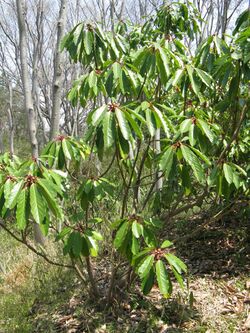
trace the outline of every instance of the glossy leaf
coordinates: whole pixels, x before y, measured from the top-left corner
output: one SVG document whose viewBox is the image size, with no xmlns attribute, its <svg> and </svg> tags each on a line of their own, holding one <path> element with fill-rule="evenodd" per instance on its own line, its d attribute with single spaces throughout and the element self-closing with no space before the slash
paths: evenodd
<svg viewBox="0 0 250 333">
<path fill-rule="evenodd" d="M 187 267 L 183 261 L 171 253 L 166 253 L 165 256 L 170 265 L 171 265 L 176 269 L 179 274 L 181 274 L 182 271 L 186 273 L 187 271 Z"/>
<path fill-rule="evenodd" d="M 119 127 L 124 138 L 124 139 L 128 141 L 130 137 L 131 133 L 128 123 L 125 116 L 122 111 L 118 108 L 115 109 L 115 114 L 117 118 L 119 126 Z"/>
<path fill-rule="evenodd" d="M 140 277 L 141 278 L 145 278 L 143 277 L 147 276 L 153 265 L 154 261 L 154 257 L 155 256 L 151 255 L 147 257 L 142 261 L 142 262 L 138 269 L 138 273 Z"/>
<path fill-rule="evenodd" d="M 160 169 L 164 171 L 164 176 L 167 178 L 171 170 L 173 162 L 174 151 L 172 147 L 171 145 L 163 154 L 160 160 L 159 166 L 160 164 Z"/>
<path fill-rule="evenodd" d="M 129 228 L 129 223 L 127 222 L 123 222 L 121 226 L 119 228 L 117 232 L 114 240 L 114 244 L 115 248 L 117 248 L 121 247 L 127 235 Z"/>
<path fill-rule="evenodd" d="M 162 260 L 158 260 L 156 263 L 155 268 L 156 266 L 156 276 L 158 285 L 161 293 L 165 296 L 169 296 L 169 295 L 171 292 L 171 286 L 169 276 L 165 266 Z"/>
<path fill-rule="evenodd" d="M 200 119 L 198 121 L 197 119 L 198 126 L 199 124 L 201 128 L 204 133 L 208 138 L 211 141 L 209 142 L 213 142 L 214 136 L 209 127 L 207 123 L 204 121 Z"/>
<path fill-rule="evenodd" d="M 203 169 L 197 157 L 193 152 L 191 152 L 193 151 L 183 144 L 181 146 L 181 150 L 183 157 L 193 170 L 195 176 L 199 182 L 203 182 L 205 177 Z"/>
<path fill-rule="evenodd" d="M 180 125 L 180 132 L 183 133 L 188 132 L 192 124 L 192 119 L 185 119 Z"/>
<path fill-rule="evenodd" d="M 92 126 L 97 126 L 101 121 L 105 114 L 107 110 L 107 106 L 105 105 L 103 105 L 95 111 L 92 115 L 91 118 L 91 123 L 94 125 Z"/>
<path fill-rule="evenodd" d="M 230 165 L 229 165 L 226 163 L 223 164 L 223 169 L 225 177 L 228 183 L 231 184 L 234 180 L 234 174 L 233 170 Z"/>
<path fill-rule="evenodd" d="M 161 244 L 161 248 L 166 248 L 172 246 L 173 244 L 171 241 L 167 240 L 166 240 Z"/>
<path fill-rule="evenodd" d="M 43 199 L 37 188 L 37 186 L 36 184 L 32 184 L 30 187 L 30 202 L 31 212 L 33 217 L 36 222 L 36 223 L 41 224 L 45 216 L 46 210 Z"/>
<path fill-rule="evenodd" d="M 154 284 L 154 282 L 155 274 L 153 269 L 151 269 L 148 275 L 144 277 L 143 281 L 142 282 L 142 290 L 144 295 L 150 294 L 149 293 L 151 290 Z"/>
<path fill-rule="evenodd" d="M 23 181 L 16 183 L 11 190 L 8 197 L 8 201 L 7 199 L 5 204 L 6 206 L 6 207 L 11 209 L 15 207 L 17 200 L 23 186 Z"/>
<path fill-rule="evenodd" d="M 17 199 L 17 206 L 16 215 L 17 225 L 20 230 L 24 230 L 26 226 L 27 222 L 26 215 L 27 195 L 27 190 L 25 187 L 20 193 Z"/>
</svg>

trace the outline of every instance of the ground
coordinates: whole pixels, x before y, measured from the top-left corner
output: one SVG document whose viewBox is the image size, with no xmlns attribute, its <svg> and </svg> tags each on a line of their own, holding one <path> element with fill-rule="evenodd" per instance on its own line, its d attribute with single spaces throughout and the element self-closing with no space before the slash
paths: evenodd
<svg viewBox="0 0 250 333">
<path fill-rule="evenodd" d="M 110 308 L 103 309 L 93 299 L 89 299 L 86 288 L 71 274 L 67 271 L 52 267 L 34 256 L 18 245 L 13 242 L 7 245 L 3 241 L 5 236 L 1 235 L 1 243 L 5 244 L 1 249 L 0 267 L 2 272 L 0 276 L 0 333 L 47 333 L 58 332 L 67 333 L 94 332 L 98 333 L 111 332 L 149 332 L 169 333 L 186 332 L 199 332 L 214 333 L 238 332 L 245 333 L 250 329 L 249 316 L 249 310 L 250 298 L 249 293 L 250 281 L 248 276 L 249 270 L 249 231 L 247 222 L 230 219 L 217 222 L 208 226 L 203 226 L 196 234 L 189 231 L 194 230 L 203 222 L 199 218 L 195 219 L 179 221 L 169 226 L 169 238 L 176 239 L 176 250 L 179 256 L 184 259 L 190 269 L 186 281 L 186 289 L 180 290 L 177 285 L 171 299 L 165 299 L 161 297 L 157 288 L 153 288 L 152 292 L 146 297 L 141 294 L 139 287 L 135 287 L 128 298 L 121 298 Z M 186 237 L 190 233 L 191 237 Z"/>
</svg>

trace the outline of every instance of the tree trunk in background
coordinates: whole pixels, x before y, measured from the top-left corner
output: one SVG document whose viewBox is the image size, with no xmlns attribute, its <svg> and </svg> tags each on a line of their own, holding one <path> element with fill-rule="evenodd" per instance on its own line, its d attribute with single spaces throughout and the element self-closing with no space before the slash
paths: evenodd
<svg viewBox="0 0 250 333">
<path fill-rule="evenodd" d="M 9 134 L 9 150 L 11 158 L 13 157 L 14 153 L 14 126 L 13 107 L 13 93 L 12 86 L 11 82 L 8 82 L 9 99 L 7 112 L 8 116 Z"/>
<path fill-rule="evenodd" d="M 224 0 L 223 3 L 223 7 L 221 21 L 221 36 L 224 40 L 225 36 L 224 35 L 226 31 L 228 22 L 228 11 L 230 3 L 230 0 Z"/>
<path fill-rule="evenodd" d="M 25 5 L 24 0 L 16 0 L 19 34 L 20 61 L 21 67 L 21 76 L 23 88 L 25 109 L 27 114 L 28 120 L 28 126 L 29 130 L 30 140 L 32 151 L 32 157 L 37 159 L 38 155 L 37 127 L 32 95 L 32 91 L 29 73 L 28 67 L 27 48 L 27 34 L 25 22 Z M 34 222 L 34 233 L 35 241 L 40 244 L 44 246 L 45 239 L 40 230 L 39 226 Z"/>
<path fill-rule="evenodd" d="M 3 123 L 1 117 L 0 120 L 0 154 L 3 154 L 4 152 L 3 136 L 4 131 L 3 128 Z"/>
<path fill-rule="evenodd" d="M 44 43 L 44 0 L 39 0 L 37 4 L 36 26 L 37 30 L 37 38 L 34 44 L 32 70 L 32 93 L 34 105 L 34 109 L 36 112 L 36 116 L 40 121 L 42 131 L 43 135 L 40 143 L 39 139 L 39 147 L 43 147 L 48 141 L 48 137 L 46 131 L 46 119 L 43 117 L 40 106 L 41 104 L 41 97 L 42 93 L 39 84 L 39 78 L 42 77 L 41 71 L 43 54 L 42 47 Z"/>
<path fill-rule="evenodd" d="M 54 67 L 53 90 L 52 114 L 51 125 L 50 139 L 52 139 L 59 133 L 60 111 L 61 106 L 62 88 L 63 79 L 62 58 L 62 54 L 60 50 L 60 43 L 64 34 L 65 27 L 66 23 L 67 1 L 65 0 L 61 0 L 60 12 L 59 15 L 57 29 L 57 41 L 55 53 L 54 58 Z"/>
<path fill-rule="evenodd" d="M 32 156 L 37 159 L 38 156 L 38 149 L 37 134 L 36 117 L 35 112 L 33 106 L 33 102 L 31 90 L 31 85 L 28 67 L 27 54 L 27 34 L 25 22 L 25 5 L 24 0 L 16 0 L 17 12 L 18 19 L 19 37 L 20 58 L 21 68 L 21 76 L 23 88 L 25 108 L 27 114 L 28 120 L 28 124 L 30 139 L 32 150 Z"/>
<path fill-rule="evenodd" d="M 114 32 L 114 18 L 115 10 L 114 6 L 115 8 L 114 0 L 110 0 L 110 12 L 111 28 L 112 32 Z"/>
</svg>

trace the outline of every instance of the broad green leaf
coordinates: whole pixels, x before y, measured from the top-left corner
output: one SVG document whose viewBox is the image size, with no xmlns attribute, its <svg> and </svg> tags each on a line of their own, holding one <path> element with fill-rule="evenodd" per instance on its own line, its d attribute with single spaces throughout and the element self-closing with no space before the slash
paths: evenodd
<svg viewBox="0 0 250 333">
<path fill-rule="evenodd" d="M 67 143 L 65 138 L 63 141 L 62 139 L 62 146 L 63 152 L 65 156 L 66 159 L 71 160 L 71 155 L 68 148 Z"/>
<path fill-rule="evenodd" d="M 92 88 L 96 86 L 97 84 L 97 76 L 95 71 L 94 70 L 92 71 L 91 72 L 88 77 L 88 81 L 90 88 Z"/>
<path fill-rule="evenodd" d="M 131 133 L 129 126 L 124 114 L 123 113 L 118 107 L 117 109 L 116 107 L 115 112 L 118 122 L 119 127 L 124 138 L 124 139 L 128 141 L 130 137 Z"/>
<path fill-rule="evenodd" d="M 233 175 L 233 182 L 236 188 L 238 189 L 240 186 L 240 180 L 239 176 L 235 173 Z"/>
<path fill-rule="evenodd" d="M 195 124 L 191 124 L 190 128 L 189 129 L 189 141 L 192 147 L 193 146 L 194 146 L 196 142 L 195 137 L 194 139 L 195 128 Z"/>
<path fill-rule="evenodd" d="M 84 45 L 86 54 L 89 55 L 91 54 L 93 48 L 94 40 L 93 32 L 88 30 L 84 32 Z"/>
<path fill-rule="evenodd" d="M 40 189 L 40 183 L 44 184 L 43 185 L 51 195 L 51 196 L 56 197 L 58 193 L 62 194 L 62 192 L 59 186 L 55 184 L 51 178 L 48 179 L 38 178 L 37 183 Z"/>
<path fill-rule="evenodd" d="M 114 38 L 111 38 L 110 41 L 110 47 L 111 45 L 110 51 L 113 51 L 110 53 L 114 53 L 112 55 L 112 59 L 119 59 L 119 51 L 116 46 Z"/>
<path fill-rule="evenodd" d="M 138 269 L 138 273 L 141 279 L 142 278 L 143 278 L 148 275 L 148 274 L 152 267 L 154 263 L 154 256 L 152 255 L 150 255 L 144 259 L 140 265 Z"/>
<path fill-rule="evenodd" d="M 231 162 L 230 164 L 233 165 L 237 170 L 238 168 L 238 171 L 246 177 L 247 177 L 247 172 L 238 165 Z"/>
<path fill-rule="evenodd" d="M 116 60 L 116 63 L 115 61 L 112 67 L 114 75 L 114 79 L 117 80 L 122 79 L 122 69 L 120 63 L 119 64 Z"/>
<path fill-rule="evenodd" d="M 162 260 L 158 260 L 156 263 L 155 268 L 156 266 L 156 276 L 159 288 L 161 293 L 165 296 L 169 296 L 169 295 L 171 292 L 171 285 L 168 273 L 167 272 L 166 268 Z"/>
<path fill-rule="evenodd" d="M 155 134 L 155 128 L 154 124 L 152 120 L 152 114 L 150 110 L 151 109 L 146 109 L 145 111 L 146 119 L 146 123 L 149 130 L 149 132 L 152 138 Z"/>
<path fill-rule="evenodd" d="M 125 239 L 129 229 L 129 223 L 125 221 L 119 228 L 117 232 L 114 240 L 114 244 L 115 248 L 117 248 L 121 247 Z"/>
<path fill-rule="evenodd" d="M 207 158 L 209 157 L 207 157 L 197 149 L 193 148 L 195 147 L 190 147 L 195 153 L 197 155 L 209 166 L 211 166 L 211 163 L 209 159 Z"/>
<path fill-rule="evenodd" d="M 139 126 L 129 113 L 130 112 L 125 112 L 125 116 L 130 124 L 136 135 L 141 139 L 143 138 L 143 134 Z"/>
<path fill-rule="evenodd" d="M 195 80 L 194 75 L 194 71 L 193 67 L 189 66 L 191 65 L 186 65 L 186 67 L 190 81 L 191 85 L 193 90 L 196 95 L 199 95 L 199 88 Z"/>
<path fill-rule="evenodd" d="M 160 125 L 160 127 L 162 127 L 167 137 L 169 137 L 170 136 L 169 129 L 165 120 L 162 113 L 159 109 L 154 106 L 153 105 L 152 110 L 154 114 L 154 116 L 155 116 L 159 119 Z"/>
<path fill-rule="evenodd" d="M 114 75 L 112 71 L 109 71 L 109 74 L 105 83 L 105 86 L 108 96 L 111 97 L 113 96 L 113 90 L 115 86 L 114 79 Z"/>
<path fill-rule="evenodd" d="M 39 192 L 36 184 L 32 184 L 30 187 L 30 202 L 31 212 L 33 217 L 36 222 L 36 223 L 41 224 L 45 216 L 46 210 L 43 198 Z"/>
<path fill-rule="evenodd" d="M 188 166 L 184 164 L 182 167 L 181 173 L 182 185 L 185 189 L 185 195 L 189 195 L 190 194 L 192 189 L 191 180 L 189 173 L 189 168 Z"/>
<path fill-rule="evenodd" d="M 184 288 L 184 284 L 182 276 L 177 271 L 174 267 L 172 267 L 172 271 L 174 274 L 177 281 L 182 289 Z"/>
<path fill-rule="evenodd" d="M 161 81 L 162 84 L 165 85 L 167 81 L 167 76 L 165 68 L 162 60 L 159 53 L 157 51 L 156 56 L 156 63 L 158 70 L 158 71 Z"/>
<path fill-rule="evenodd" d="M 11 191 L 14 185 L 14 183 L 11 179 L 7 179 L 4 185 L 4 193 L 5 201 L 8 202 Z"/>
<path fill-rule="evenodd" d="M 97 240 L 102 241 L 103 240 L 103 236 L 98 232 L 94 230 L 92 230 L 92 234 L 94 239 Z"/>
<path fill-rule="evenodd" d="M 58 153 L 58 168 L 61 169 L 64 167 L 65 163 L 65 158 L 62 146 L 60 145 Z"/>
<path fill-rule="evenodd" d="M 103 105 L 95 111 L 92 115 L 91 120 L 91 122 L 93 126 L 97 126 L 101 121 L 105 114 L 107 110 L 107 106 L 105 105 Z"/>
<path fill-rule="evenodd" d="M 23 186 L 23 180 L 20 182 L 15 184 L 11 190 L 7 200 L 5 204 L 7 208 L 11 209 L 15 207 L 17 200 Z"/>
<path fill-rule="evenodd" d="M 137 119 L 143 124 L 146 124 L 146 120 L 138 113 L 138 110 L 139 108 L 135 110 L 128 109 L 129 113 L 135 117 Z"/>
<path fill-rule="evenodd" d="M 209 127 L 207 123 L 204 121 L 200 119 L 197 120 L 197 125 L 199 126 L 210 141 L 211 142 L 213 142 L 214 136 Z"/>
<path fill-rule="evenodd" d="M 89 257 L 90 255 L 90 250 L 89 246 L 90 246 L 88 241 L 86 237 L 85 238 L 85 234 L 82 238 L 82 243 L 81 254 L 85 257 Z"/>
<path fill-rule="evenodd" d="M 146 275 L 142 282 L 142 290 L 144 295 L 147 295 L 151 290 L 154 284 L 154 280 L 155 274 L 153 269 L 152 268 L 147 276 Z"/>
<path fill-rule="evenodd" d="M 167 259 L 168 263 L 176 269 L 179 274 L 181 274 L 182 271 L 186 273 L 187 271 L 187 267 L 185 263 L 180 259 L 171 253 L 167 253 L 166 255 L 165 253 L 165 258 Z"/>
<path fill-rule="evenodd" d="M 169 64 L 168 63 L 168 59 L 164 50 L 164 49 L 159 47 L 157 52 L 156 53 L 156 62 L 160 77 L 163 84 L 164 85 L 165 85 L 170 74 Z"/>
<path fill-rule="evenodd" d="M 233 31 L 233 35 L 235 35 L 241 27 L 243 24 L 247 26 L 249 26 L 249 16 L 250 16 L 249 12 L 249 8 L 245 9 L 237 18 L 235 23 L 235 27 Z"/>
<path fill-rule="evenodd" d="M 107 149 L 108 148 L 112 145 L 114 140 L 113 135 L 112 123 L 113 117 L 113 113 L 109 112 L 107 112 L 104 117 L 103 120 L 103 133 L 104 145 Z"/>
<path fill-rule="evenodd" d="M 50 191 L 46 183 L 44 183 L 43 179 L 38 179 L 37 183 L 50 209 L 55 216 L 56 217 L 61 218 L 62 214 L 61 210 L 54 197 L 53 196 L 53 192 Z"/>
<path fill-rule="evenodd" d="M 55 240 L 57 241 L 62 239 L 73 230 L 69 227 L 64 227 L 60 233 L 56 235 L 56 239 Z"/>
<path fill-rule="evenodd" d="M 173 78 L 172 85 L 175 86 L 178 84 L 183 75 L 184 71 L 183 69 L 177 69 L 177 70 L 174 75 Z"/>
<path fill-rule="evenodd" d="M 50 221 L 48 214 L 46 214 L 45 217 L 42 222 L 39 226 L 39 227 L 41 231 L 44 236 L 47 236 L 49 231 Z"/>
<path fill-rule="evenodd" d="M 98 245 L 95 239 L 92 237 L 88 235 L 87 234 L 86 239 L 87 240 L 89 247 L 90 253 L 92 257 L 96 257 L 98 254 Z"/>
<path fill-rule="evenodd" d="M 164 171 L 164 174 L 166 178 L 167 178 L 171 170 L 173 162 L 174 151 L 171 145 L 163 154 L 161 158 L 159 163 L 160 167 L 160 170 Z"/>
<path fill-rule="evenodd" d="M 133 234 L 132 237 L 132 243 L 131 250 L 134 256 L 135 255 L 139 252 L 140 244 L 139 246 L 139 241 Z"/>
<path fill-rule="evenodd" d="M 166 248 L 172 246 L 173 244 L 171 241 L 167 240 L 166 240 L 162 243 L 161 248 Z"/>
<path fill-rule="evenodd" d="M 82 247 L 82 238 L 80 234 L 81 233 L 76 232 L 72 232 L 69 237 L 68 242 L 69 245 L 75 257 L 79 257 L 81 253 Z"/>
<path fill-rule="evenodd" d="M 130 70 L 127 68 L 126 71 L 133 87 L 135 90 L 138 86 L 137 79 L 135 73 Z"/>
<path fill-rule="evenodd" d="M 149 247 L 147 248 L 146 248 L 138 253 L 138 254 L 133 257 L 132 265 L 134 265 L 137 260 L 138 263 L 138 259 L 140 262 L 140 258 L 146 254 L 147 254 L 153 250 L 154 250 L 154 247 Z"/>
<path fill-rule="evenodd" d="M 188 132 L 192 124 L 192 119 L 185 119 L 180 125 L 180 132 L 183 133 Z"/>
<path fill-rule="evenodd" d="M 234 174 L 233 170 L 230 165 L 229 165 L 225 163 L 223 165 L 223 169 L 225 177 L 228 183 L 231 184 L 234 180 Z"/>
<path fill-rule="evenodd" d="M 142 235 L 143 230 L 141 229 L 143 229 L 142 225 L 135 221 L 132 224 L 132 232 L 135 237 L 138 238 Z"/>
<path fill-rule="evenodd" d="M 211 85 L 213 80 L 212 78 L 209 74 L 202 70 L 197 68 L 195 68 L 195 70 L 200 79 L 209 87 L 211 88 Z"/>
<path fill-rule="evenodd" d="M 220 55 L 223 51 L 222 44 L 222 40 L 216 35 L 214 35 L 214 41 L 217 51 L 218 54 Z"/>
<path fill-rule="evenodd" d="M 17 202 L 16 217 L 18 229 L 23 230 L 25 229 L 27 223 L 26 216 L 26 212 L 27 194 L 27 188 L 24 188 L 20 193 L 20 194 L 17 199 Z"/>
<path fill-rule="evenodd" d="M 116 220 L 110 224 L 112 225 L 110 226 L 111 230 L 114 230 L 120 227 L 123 222 L 127 220 L 124 219 L 120 219 Z"/>
<path fill-rule="evenodd" d="M 202 166 L 199 161 L 197 157 L 193 152 L 191 152 L 193 151 L 183 144 L 181 144 L 181 150 L 183 157 L 188 164 L 190 165 L 193 170 L 195 176 L 199 182 L 203 182 L 205 178 L 204 172 Z"/>
<path fill-rule="evenodd" d="M 84 192 L 87 194 L 91 191 L 94 185 L 92 179 L 89 179 L 85 182 L 84 187 Z"/>
<path fill-rule="evenodd" d="M 159 52 L 162 62 L 164 66 L 165 72 L 168 78 L 169 74 L 170 76 L 169 61 L 166 54 L 164 49 L 163 48 L 159 48 Z"/>
</svg>

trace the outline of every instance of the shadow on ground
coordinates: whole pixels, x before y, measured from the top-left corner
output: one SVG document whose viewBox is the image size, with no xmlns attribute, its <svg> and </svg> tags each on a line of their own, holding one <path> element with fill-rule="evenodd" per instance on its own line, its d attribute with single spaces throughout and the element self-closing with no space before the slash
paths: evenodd
<svg viewBox="0 0 250 333">
<path fill-rule="evenodd" d="M 249 272 L 250 266 L 250 235 L 249 222 L 242 220 L 235 220 L 233 216 L 232 217 L 217 222 L 211 226 L 202 228 L 199 232 L 192 237 L 176 243 L 177 251 L 178 255 L 182 258 L 184 258 L 189 268 L 190 274 L 194 275 L 203 276 L 208 274 L 215 278 L 235 276 Z M 199 226 L 203 221 L 199 219 L 191 221 L 180 221 L 175 228 L 175 233 L 177 233 L 179 227 L 179 235 L 185 235 Z"/>
</svg>

